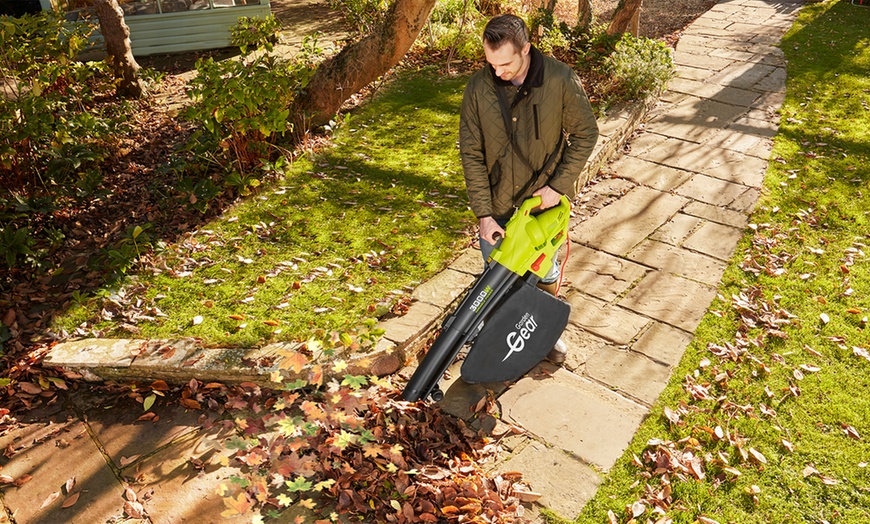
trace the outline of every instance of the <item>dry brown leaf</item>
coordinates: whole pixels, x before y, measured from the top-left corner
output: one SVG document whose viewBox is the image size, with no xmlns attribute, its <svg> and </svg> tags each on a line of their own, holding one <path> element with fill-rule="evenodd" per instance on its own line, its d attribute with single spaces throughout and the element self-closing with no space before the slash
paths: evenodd
<svg viewBox="0 0 870 524">
<path fill-rule="evenodd" d="M 841 426 L 844 432 L 847 436 L 856 440 L 861 440 L 861 436 L 855 428 L 845 423 L 841 423 Z"/>
<path fill-rule="evenodd" d="M 74 505 L 75 505 L 79 498 L 80 494 L 80 492 L 76 492 L 71 495 L 67 498 L 64 501 L 61 506 L 63 508 L 68 508 Z"/>
<path fill-rule="evenodd" d="M 140 502 L 136 501 L 126 500 L 124 506 L 124 512 L 128 517 L 136 519 L 142 519 L 145 515 L 144 507 Z"/>
<path fill-rule="evenodd" d="M 19 389 L 28 394 L 35 395 L 42 393 L 43 389 L 37 385 L 29 382 L 18 382 Z"/>
</svg>

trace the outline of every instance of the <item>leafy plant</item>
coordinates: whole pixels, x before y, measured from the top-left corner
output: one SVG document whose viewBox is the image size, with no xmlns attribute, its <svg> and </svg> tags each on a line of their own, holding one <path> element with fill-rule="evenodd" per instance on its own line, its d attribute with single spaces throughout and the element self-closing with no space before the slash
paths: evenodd
<svg viewBox="0 0 870 524">
<path fill-rule="evenodd" d="M 356 32 L 360 36 L 364 35 L 372 31 L 378 23 L 382 21 L 389 5 L 386 0 L 329 0 L 330 8 L 337 10 L 341 13 L 347 22 Z"/>
<path fill-rule="evenodd" d="M 247 54 L 249 46 L 252 49 L 262 48 L 269 52 L 273 50 L 274 45 L 279 41 L 279 30 L 282 24 L 274 15 L 270 15 L 265 18 L 255 17 L 240 17 L 237 23 L 230 28 L 231 32 L 231 44 L 240 48 L 242 55 Z"/>
<path fill-rule="evenodd" d="M 12 267 L 26 259 L 33 265 L 40 266 L 45 256 L 62 244 L 64 232 L 55 224 L 54 209 L 87 198 L 100 188 L 102 181 L 101 164 L 117 142 L 117 136 L 124 131 L 124 104 L 109 110 L 105 101 L 114 88 L 105 63 L 80 61 L 75 58 L 87 48 L 93 27 L 84 22 L 67 23 L 59 12 L 44 12 L 17 18 L 0 17 L 0 75 L 5 93 L 0 98 L 0 186 L 11 198 L 0 199 L 0 216 L 5 222 L 3 236 L 8 249 L 0 264 Z"/>
<path fill-rule="evenodd" d="M 201 159 L 206 159 L 225 173 L 247 173 L 269 159 L 280 142 L 289 139 L 294 126 L 290 118 L 297 95 L 307 84 L 314 70 L 309 53 L 303 53 L 298 59 L 288 60 L 267 53 L 253 58 L 248 56 L 241 60 L 216 61 L 212 58 L 198 61 L 196 65 L 198 74 L 189 84 L 189 95 L 193 102 L 185 111 L 184 118 L 201 126 L 191 138 L 190 146 Z M 313 39 L 307 39 L 305 48 L 311 50 Z"/>
<path fill-rule="evenodd" d="M 16 267 L 19 257 L 26 257 L 34 254 L 31 249 L 33 245 L 33 240 L 30 234 L 30 228 L 26 227 L 18 228 L 13 224 L 4 227 L 0 227 L 0 252 L 4 253 L 4 261 L 8 267 Z"/>
<path fill-rule="evenodd" d="M 607 79 L 605 92 L 611 100 L 634 100 L 657 96 L 675 74 L 675 69 L 670 51 L 664 43 L 643 37 L 635 37 L 626 32 L 617 42 L 613 51 L 603 62 L 604 72 Z"/>
</svg>

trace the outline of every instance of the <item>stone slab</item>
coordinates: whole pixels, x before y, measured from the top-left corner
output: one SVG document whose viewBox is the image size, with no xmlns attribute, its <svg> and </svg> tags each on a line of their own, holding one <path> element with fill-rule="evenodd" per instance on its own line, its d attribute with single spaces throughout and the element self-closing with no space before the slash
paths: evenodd
<svg viewBox="0 0 870 524">
<path fill-rule="evenodd" d="M 619 345 L 629 344 L 649 323 L 649 319 L 617 306 L 608 304 L 593 298 L 577 294 L 567 297 L 572 309 L 569 322 L 599 337 Z"/>
<path fill-rule="evenodd" d="M 622 397 L 604 387 L 559 368 L 550 379 L 542 380 L 524 378 L 499 397 L 506 419 L 518 424 L 551 445 L 576 455 L 586 462 L 608 470 L 623 453 L 648 410 L 636 403 Z"/>
<path fill-rule="evenodd" d="M 692 335 L 664 323 L 654 322 L 632 345 L 632 350 L 645 355 L 652 359 L 672 367 L 678 365 L 681 360 L 686 348 L 692 339 Z"/>
<path fill-rule="evenodd" d="M 758 92 L 726 86 L 682 78 L 675 78 L 668 83 L 668 89 L 702 98 L 706 98 L 719 102 L 736 106 L 749 108 L 760 96 Z M 739 51 L 728 51 L 734 53 Z"/>
<path fill-rule="evenodd" d="M 89 435 L 86 423 L 67 411 L 56 422 L 30 424 L 15 430 L 0 439 L 5 450 L 9 446 L 28 445 L 10 457 L 1 457 L 2 473 L 16 479 L 29 474 L 32 479 L 18 487 L 6 487 L 2 499 L 17 523 L 36 524 L 90 524 L 122 518 L 124 488 Z M 79 499 L 69 508 L 62 508 L 63 501 L 78 493 Z M 69 494 L 63 490 L 65 483 L 74 478 L 76 483 Z M 59 494 L 52 502 L 46 503 L 55 493 Z"/>
<path fill-rule="evenodd" d="M 699 144 L 674 138 L 669 138 L 652 149 L 638 156 L 649 161 L 708 175 L 720 179 L 753 187 L 761 187 L 767 167 L 767 160 L 744 154 L 737 151 L 713 147 L 705 144 Z"/>
<path fill-rule="evenodd" d="M 701 174 L 696 174 L 675 190 L 676 193 L 691 199 L 722 207 L 727 207 L 745 193 L 751 189 L 744 185 L 738 184 Z"/>
<path fill-rule="evenodd" d="M 57 367 L 75 370 L 82 368 L 127 368 L 132 364 L 134 352 L 142 345 L 143 341 L 120 339 L 85 339 L 59 343 L 53 347 L 43 361 L 44 365 L 51 367 Z"/>
<path fill-rule="evenodd" d="M 603 208 L 600 212 L 571 231 L 570 237 L 573 241 L 603 250 L 616 255 L 623 255 L 676 214 L 689 201 L 681 197 L 638 185 L 615 204 Z"/>
<path fill-rule="evenodd" d="M 641 266 L 623 258 L 617 257 L 604 252 L 586 247 L 579 244 L 571 243 L 569 253 L 563 272 L 565 277 L 573 288 L 607 302 L 611 301 L 628 289 L 633 283 L 643 277 L 647 270 Z"/>
<path fill-rule="evenodd" d="M 412 299 L 417 301 L 434 305 L 442 309 L 445 309 L 466 292 L 469 287 L 476 280 L 475 276 L 467 273 L 458 271 L 448 268 L 435 276 L 431 279 L 417 287 L 412 294 Z"/>
<path fill-rule="evenodd" d="M 721 260 L 679 247 L 648 239 L 642 243 L 627 256 L 631 259 L 661 271 L 677 275 L 713 286 L 718 286 L 725 269 L 726 264 Z"/>
<path fill-rule="evenodd" d="M 639 353 L 618 349 L 607 349 L 596 353 L 586 364 L 586 375 L 591 378 L 625 394 L 647 406 L 651 406 L 667 384 L 670 377 L 670 368 L 662 363 L 656 362 Z"/>
<path fill-rule="evenodd" d="M 227 457 L 236 452 L 221 443 L 223 437 L 231 436 L 231 431 L 215 428 L 211 430 L 189 434 L 138 463 L 122 470 L 121 474 L 131 485 L 142 501 L 144 494 L 149 494 L 144 506 L 152 522 L 164 524 L 186 524 L 196 522 L 233 523 L 250 523 L 253 515 L 222 517 L 220 513 L 227 509 L 216 489 L 224 483 L 230 491 L 236 487 L 229 478 L 241 473 L 237 467 L 220 465 L 220 457 Z M 194 467 L 191 458 L 204 462 L 204 467 L 200 470 Z"/>
<path fill-rule="evenodd" d="M 149 454 L 190 432 L 198 430 L 200 426 L 198 420 L 201 412 L 183 408 L 177 404 L 168 405 L 159 395 L 149 411 L 157 416 L 157 420 L 137 421 L 139 417 L 145 413 L 141 404 L 127 397 L 116 398 L 112 403 L 98 402 L 96 398 L 84 399 L 75 399 L 76 403 L 86 416 L 93 435 L 100 444 L 108 457 L 118 469 L 135 462 L 136 458 Z"/>
<path fill-rule="evenodd" d="M 562 450 L 550 448 L 537 441 L 532 441 L 499 465 L 494 473 L 510 471 L 520 471 L 523 475 L 523 480 L 529 483 L 531 490 L 542 495 L 536 504 L 547 508 L 565 518 L 573 521 L 585 505 L 595 494 L 602 479 L 594 469 L 567 454 Z"/>
<path fill-rule="evenodd" d="M 683 246 L 689 249 L 695 250 L 726 262 L 730 259 L 738 243 L 744 235 L 744 230 L 711 222 L 706 222 L 684 242 Z"/>
<path fill-rule="evenodd" d="M 590 357 L 596 353 L 607 348 L 612 348 L 616 347 L 612 343 L 605 339 L 580 328 L 570 322 L 560 338 L 565 343 L 568 353 L 563 367 L 568 370 L 573 371 L 581 370 Z"/>
<path fill-rule="evenodd" d="M 175 373 L 202 347 L 193 339 L 179 339 L 177 340 L 150 340 L 143 343 L 139 353 L 135 358 L 129 370 L 142 376 L 151 376 L 155 378 L 161 378 L 162 373 Z"/>
<path fill-rule="evenodd" d="M 662 272 L 656 272 L 648 275 L 619 302 L 620 306 L 690 332 L 695 330 L 716 294 L 714 287 L 696 282 L 682 277 Z"/>
<path fill-rule="evenodd" d="M 727 149 L 766 160 L 770 157 L 773 145 L 772 140 L 750 132 L 741 133 L 735 132 L 727 128 L 709 136 L 703 143 L 711 147 Z"/>
<path fill-rule="evenodd" d="M 741 89 L 758 89 L 757 84 L 773 73 L 777 67 L 756 62 L 735 62 L 730 65 L 718 71 L 707 79 L 708 82 Z"/>
<path fill-rule="evenodd" d="M 726 225 L 737 228 L 743 228 L 747 226 L 749 222 L 747 214 L 738 210 L 726 209 L 700 202 L 692 202 L 686 206 L 683 210 L 687 215 L 695 216 L 701 218 L 720 224 Z"/>
<path fill-rule="evenodd" d="M 610 166 L 615 175 L 628 179 L 635 183 L 653 188 L 662 191 L 669 191 L 681 185 L 693 175 L 689 172 L 650 162 L 636 157 L 626 156 Z"/>
<path fill-rule="evenodd" d="M 392 318 L 380 323 L 379 327 L 385 330 L 383 337 L 400 345 L 408 343 L 425 334 L 437 319 L 439 319 L 443 312 L 441 308 L 433 305 L 421 302 L 417 302 L 412 304 L 408 311 L 404 316 Z"/>
<path fill-rule="evenodd" d="M 690 96 L 690 97 L 676 105 L 667 112 L 650 119 L 648 127 L 651 131 L 676 138 L 697 142 L 701 141 L 727 126 L 747 111 L 748 105 L 744 107 L 724 103 L 709 99 L 704 99 Z"/>
<path fill-rule="evenodd" d="M 450 269 L 476 276 L 483 272 L 484 264 L 480 250 L 475 248 L 468 248 L 459 257 L 450 264 Z"/>
<path fill-rule="evenodd" d="M 672 218 L 653 233 L 649 238 L 657 241 L 676 246 L 680 245 L 693 231 L 699 227 L 702 222 L 700 218 L 681 213 L 679 213 Z"/>
</svg>

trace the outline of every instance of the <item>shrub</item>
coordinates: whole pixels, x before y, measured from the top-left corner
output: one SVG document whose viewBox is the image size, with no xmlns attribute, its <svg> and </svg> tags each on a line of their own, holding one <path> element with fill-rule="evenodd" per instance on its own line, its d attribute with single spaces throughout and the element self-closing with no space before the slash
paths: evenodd
<svg viewBox="0 0 870 524">
<path fill-rule="evenodd" d="M 260 183 L 252 175 L 274 158 L 284 145 L 289 145 L 293 138 L 296 99 L 314 73 L 316 58 L 320 53 L 314 38 L 306 38 L 301 52 L 292 61 L 267 53 L 257 56 L 247 54 L 238 60 L 215 61 L 211 58 L 199 60 L 196 65 L 198 74 L 189 84 L 189 96 L 194 102 L 184 110 L 182 117 L 198 126 L 187 145 L 194 161 L 182 162 L 174 169 L 184 177 L 177 186 L 193 207 L 204 212 L 210 200 L 221 194 L 223 186 L 245 194 Z"/>
<path fill-rule="evenodd" d="M 614 51 L 603 61 L 604 71 L 608 79 L 606 84 L 605 93 L 611 101 L 642 99 L 658 95 L 675 73 L 675 69 L 670 51 L 664 43 L 643 37 L 636 37 L 626 33 L 617 41 Z"/>
<path fill-rule="evenodd" d="M 435 3 L 428 22 L 421 34 L 418 44 L 432 51 L 445 51 L 453 49 L 455 57 L 462 59 L 476 59 L 483 55 L 482 43 L 479 36 L 486 21 L 477 9 L 475 3 L 462 0 L 441 0 Z"/>
<path fill-rule="evenodd" d="M 257 49 L 261 47 L 267 51 L 273 51 L 273 45 L 279 41 L 278 31 L 281 25 L 274 15 L 270 15 L 266 18 L 252 17 L 240 17 L 237 23 L 231 27 L 231 44 L 240 48 L 242 54 L 247 54 L 247 48 Z"/>
<path fill-rule="evenodd" d="M 333 9 L 338 10 L 344 18 L 347 24 L 354 29 L 359 37 L 372 31 L 379 22 L 382 21 L 390 3 L 385 0 L 329 0 L 329 6 Z"/>
<path fill-rule="evenodd" d="M 6 255 L 0 258 L 0 267 L 14 267 L 23 260 L 36 266 L 45 254 L 62 243 L 63 237 L 58 228 L 52 226 L 52 213 L 57 207 L 86 198 L 100 187 L 102 180 L 100 164 L 106 158 L 122 127 L 123 110 L 110 114 L 99 101 L 114 92 L 114 87 L 105 63 L 82 63 L 75 58 L 87 48 L 93 27 L 83 22 L 67 23 L 59 13 L 47 12 L 18 18 L 0 17 L 0 76 L 4 93 L 0 94 L 0 187 L 8 196 L 0 199 L 0 234 Z"/>
</svg>

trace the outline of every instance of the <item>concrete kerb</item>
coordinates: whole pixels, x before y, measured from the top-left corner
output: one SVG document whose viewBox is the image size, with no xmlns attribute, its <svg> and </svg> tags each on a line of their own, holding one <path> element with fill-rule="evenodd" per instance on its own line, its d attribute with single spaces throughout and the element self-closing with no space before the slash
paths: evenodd
<svg viewBox="0 0 870 524">
<path fill-rule="evenodd" d="M 44 366 L 57 368 L 92 382 L 111 380 L 147 381 L 160 379 L 172 383 L 184 383 L 194 378 L 202 381 L 232 383 L 251 382 L 264 386 L 272 384 L 270 375 L 281 367 L 281 361 L 299 349 L 302 344 L 280 343 L 249 349 L 204 347 L 193 339 L 180 338 L 161 340 L 111 339 L 83 339 L 60 343 L 53 347 L 43 361 Z M 464 251 L 444 270 L 428 281 L 419 285 L 412 295 L 412 304 L 405 315 L 385 320 L 377 325 L 385 334 L 375 346 L 366 352 L 335 355 L 334 359 L 344 360 L 349 366 L 340 373 L 386 376 L 415 363 L 416 356 L 443 320 L 459 302 L 483 268 L 478 250 L 469 248 Z M 647 101 L 627 104 L 614 110 L 599 120 L 600 137 L 581 178 L 591 178 L 619 152 L 653 107 L 655 97 Z M 316 366 L 320 364 L 325 380 L 340 378 L 325 361 L 314 359 L 298 373 L 290 371 L 285 380 L 308 379 Z"/>
</svg>

